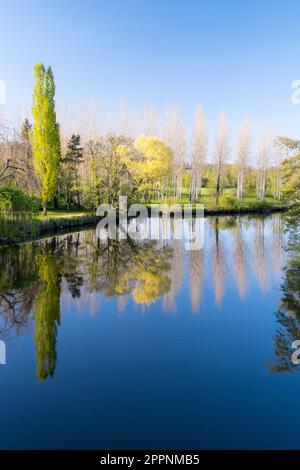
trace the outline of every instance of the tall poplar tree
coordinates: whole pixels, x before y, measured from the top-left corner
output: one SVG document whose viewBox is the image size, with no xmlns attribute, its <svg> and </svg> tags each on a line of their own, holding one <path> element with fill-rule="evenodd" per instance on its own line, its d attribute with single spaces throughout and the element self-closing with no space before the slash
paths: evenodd
<svg viewBox="0 0 300 470">
<path fill-rule="evenodd" d="M 42 198 L 44 215 L 47 215 L 47 208 L 49 200 L 55 196 L 58 182 L 58 170 L 60 155 L 60 146 L 59 127 L 56 119 L 55 102 L 54 98 L 55 92 L 55 87 L 53 73 L 49 66 L 46 70 L 44 65 L 40 63 L 34 67 L 34 71 L 35 85 L 33 95 L 33 99 L 32 112 L 34 119 L 32 138 L 34 169 L 37 175 L 40 180 L 42 188 Z"/>
</svg>

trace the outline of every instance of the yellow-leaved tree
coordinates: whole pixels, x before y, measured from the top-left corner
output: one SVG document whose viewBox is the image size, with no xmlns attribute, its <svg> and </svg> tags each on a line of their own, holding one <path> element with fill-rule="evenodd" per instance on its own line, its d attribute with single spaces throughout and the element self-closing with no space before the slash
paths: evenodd
<svg viewBox="0 0 300 470">
<path fill-rule="evenodd" d="M 143 135 L 141 135 L 135 139 L 134 146 L 137 154 L 134 158 L 128 159 L 127 165 L 130 169 L 131 173 L 136 181 L 139 192 L 143 194 L 144 199 L 150 196 L 154 197 L 163 197 L 168 185 L 168 177 L 170 176 L 171 168 L 172 150 L 162 141 L 155 137 L 150 137 Z"/>
</svg>

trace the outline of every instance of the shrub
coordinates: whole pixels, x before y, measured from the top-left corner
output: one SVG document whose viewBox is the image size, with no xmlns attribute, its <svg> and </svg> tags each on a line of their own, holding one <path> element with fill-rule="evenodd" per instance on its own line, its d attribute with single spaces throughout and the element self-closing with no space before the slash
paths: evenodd
<svg viewBox="0 0 300 470">
<path fill-rule="evenodd" d="M 163 203 L 171 206 L 172 205 L 181 205 L 181 200 L 180 200 L 177 198 L 173 196 L 168 196 L 170 197 L 166 197 L 163 201 Z M 188 203 L 188 202 L 189 201 L 185 202 Z"/>
<path fill-rule="evenodd" d="M 225 209 L 237 209 L 239 206 L 239 202 L 236 196 L 234 196 L 230 194 L 225 194 L 220 197 L 219 202 L 220 206 Z"/>
<path fill-rule="evenodd" d="M 20 189 L 8 186 L 0 187 L 0 239 L 3 238 L 22 237 L 28 234 L 35 234 L 37 224 L 37 220 L 35 216 L 39 208 L 39 201 L 25 193 Z"/>
<path fill-rule="evenodd" d="M 3 215 L 9 214 L 34 213 L 38 211 L 39 207 L 39 203 L 37 199 L 30 196 L 24 192 L 20 189 L 7 186 L 0 188 L 0 213 Z"/>
</svg>

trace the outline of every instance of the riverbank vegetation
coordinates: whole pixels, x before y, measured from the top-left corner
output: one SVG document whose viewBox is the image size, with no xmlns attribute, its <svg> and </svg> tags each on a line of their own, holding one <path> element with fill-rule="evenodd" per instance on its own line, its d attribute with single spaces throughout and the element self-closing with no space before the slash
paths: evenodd
<svg viewBox="0 0 300 470">
<path fill-rule="evenodd" d="M 153 108 L 146 110 L 143 118 L 133 120 L 126 109 L 122 109 L 118 132 L 110 131 L 104 124 L 101 132 L 94 124 L 91 116 L 87 115 L 77 124 L 67 125 L 63 119 L 59 122 L 56 114 L 54 77 L 50 67 L 45 68 L 43 64 L 37 64 L 34 69 L 35 84 L 33 93 L 32 116 L 25 119 L 20 127 L 3 119 L 0 122 L 0 216 L 2 221 L 20 218 L 32 219 L 44 217 L 60 217 L 61 211 L 70 216 L 94 211 L 101 202 L 118 205 L 119 195 L 128 196 L 128 202 L 140 202 L 150 205 L 162 202 L 170 204 L 202 203 L 209 210 L 227 210 L 273 207 L 299 203 L 300 167 L 300 141 L 280 136 L 274 136 L 270 130 L 264 130 L 255 143 L 249 119 L 243 122 L 236 138 L 232 140 L 227 119 L 224 114 L 220 114 L 216 135 L 209 139 L 204 111 L 199 107 L 195 114 L 193 130 L 188 140 L 179 109 L 169 109 L 163 122 L 158 119 Z"/>
</svg>

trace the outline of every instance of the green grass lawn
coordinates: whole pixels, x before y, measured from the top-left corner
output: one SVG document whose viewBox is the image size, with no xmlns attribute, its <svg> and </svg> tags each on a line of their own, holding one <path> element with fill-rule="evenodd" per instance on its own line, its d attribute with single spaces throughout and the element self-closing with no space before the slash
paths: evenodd
<svg viewBox="0 0 300 470">
<path fill-rule="evenodd" d="M 54 210 L 49 210 L 47 214 L 47 216 L 44 216 L 42 212 L 39 213 L 37 218 L 40 220 L 50 219 L 63 218 L 70 218 L 79 217 L 90 216 L 95 215 L 95 212 L 91 212 L 85 211 L 84 210 L 80 211 Z"/>
<path fill-rule="evenodd" d="M 201 195 L 196 203 L 203 204 L 205 209 L 210 210 L 214 210 L 219 209 L 223 210 L 238 209 L 238 208 L 245 209 L 266 207 L 270 206 L 275 207 L 279 207 L 283 205 L 283 202 L 267 196 L 264 201 L 259 201 L 254 197 L 247 197 L 240 203 L 235 197 L 235 188 L 224 189 L 223 195 L 228 196 L 233 196 L 234 203 L 235 205 L 231 207 L 227 204 L 222 206 L 222 200 L 217 206 L 212 190 L 209 188 L 202 188 Z M 95 215 L 96 211 L 76 210 L 56 209 L 58 210 L 49 210 L 46 217 L 44 217 L 41 211 L 37 217 L 38 220 L 53 219 L 64 219 L 79 217 L 89 217 Z M 176 204 L 184 205 L 185 204 L 190 204 L 188 191 L 185 187 L 182 192 L 182 196 L 179 201 L 172 197 L 166 199 L 164 203 L 169 205 Z M 159 201 L 148 201 L 144 204 L 148 207 L 154 207 L 163 202 Z M 192 204 L 193 208 L 196 204 Z"/>
<path fill-rule="evenodd" d="M 210 194 L 209 190 L 205 187 L 203 191 L 197 202 L 199 204 L 203 204 L 205 210 L 214 210 L 218 209 L 223 210 L 238 209 L 242 209 L 261 208 L 270 206 L 271 207 L 281 207 L 284 203 L 271 197 L 266 197 L 264 201 L 259 201 L 254 197 L 250 197 L 244 198 L 242 202 L 240 202 L 234 197 L 234 205 L 230 206 L 230 204 L 223 204 L 221 199 L 218 206 L 214 196 Z M 178 204 L 182 205 L 186 204 L 190 204 L 188 194 L 184 194 L 180 200 L 175 200 L 173 197 L 165 201 L 165 203 L 170 204 Z M 146 203 L 148 207 L 156 206 L 161 203 L 158 201 Z M 227 191 L 225 190 L 223 194 L 227 196 L 235 196 L 234 192 L 229 190 Z M 193 208 L 196 204 L 192 204 Z"/>
</svg>

